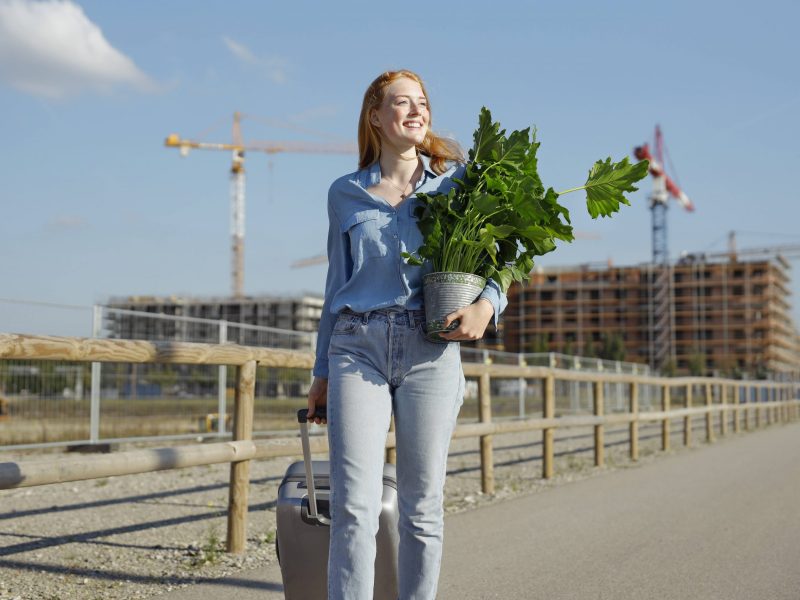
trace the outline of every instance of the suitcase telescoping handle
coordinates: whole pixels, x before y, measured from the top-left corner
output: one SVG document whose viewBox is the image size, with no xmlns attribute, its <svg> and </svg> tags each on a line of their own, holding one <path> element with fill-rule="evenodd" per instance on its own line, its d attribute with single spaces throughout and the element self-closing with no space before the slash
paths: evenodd
<svg viewBox="0 0 800 600">
<path fill-rule="evenodd" d="M 300 409 L 297 414 L 298 422 L 300 426 L 303 453 L 309 501 L 309 517 L 313 520 L 321 524 L 329 524 L 328 519 L 318 513 L 316 494 L 313 478 L 312 461 L 310 447 L 308 428 L 308 418 L 307 420 L 308 409 Z M 326 418 L 326 407 L 320 406 L 315 409 L 315 417 Z"/>
</svg>

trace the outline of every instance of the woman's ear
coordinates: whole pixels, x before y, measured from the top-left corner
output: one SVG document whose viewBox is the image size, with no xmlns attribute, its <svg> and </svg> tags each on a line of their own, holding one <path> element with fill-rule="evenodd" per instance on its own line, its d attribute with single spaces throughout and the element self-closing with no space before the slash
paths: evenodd
<svg viewBox="0 0 800 600">
<path fill-rule="evenodd" d="M 370 115 L 370 119 L 369 117 L 370 122 L 373 126 L 380 127 L 380 122 L 376 113 L 375 110 L 371 110 Z"/>
</svg>

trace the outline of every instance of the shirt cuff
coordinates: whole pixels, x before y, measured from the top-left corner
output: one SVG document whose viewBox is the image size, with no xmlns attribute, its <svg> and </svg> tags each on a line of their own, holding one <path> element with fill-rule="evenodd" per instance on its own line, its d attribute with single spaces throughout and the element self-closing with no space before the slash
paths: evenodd
<svg viewBox="0 0 800 600">
<path fill-rule="evenodd" d="M 317 361 L 312 371 L 313 376 L 325 379 L 327 379 L 329 375 L 329 366 L 327 360 L 317 360 Z"/>
<path fill-rule="evenodd" d="M 500 293 L 499 289 L 494 281 L 489 280 L 479 298 L 488 300 L 491 304 L 494 310 L 493 317 L 493 323 L 496 329 L 498 323 L 499 315 L 504 310 L 505 306 L 502 301 L 505 297 L 505 295 Z"/>
</svg>

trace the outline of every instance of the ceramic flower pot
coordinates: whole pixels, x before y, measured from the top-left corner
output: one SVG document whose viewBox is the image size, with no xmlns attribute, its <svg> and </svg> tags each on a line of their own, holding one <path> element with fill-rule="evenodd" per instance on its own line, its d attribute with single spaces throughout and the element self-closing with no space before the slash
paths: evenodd
<svg viewBox="0 0 800 600">
<path fill-rule="evenodd" d="M 458 319 L 445 328 L 444 322 L 447 315 L 457 310 L 473 303 L 484 289 L 486 282 L 485 278 L 470 273 L 450 272 L 435 272 L 423 276 L 423 290 L 426 318 L 426 335 L 429 340 L 443 342 L 447 341 L 439 336 L 440 332 L 449 331 L 458 327 Z"/>
</svg>

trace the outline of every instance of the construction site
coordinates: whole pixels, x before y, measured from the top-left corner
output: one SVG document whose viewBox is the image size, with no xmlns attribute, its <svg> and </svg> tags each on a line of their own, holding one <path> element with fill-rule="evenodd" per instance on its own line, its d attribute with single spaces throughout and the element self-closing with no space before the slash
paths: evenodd
<svg viewBox="0 0 800 600">
<path fill-rule="evenodd" d="M 670 373 L 762 377 L 768 374 L 795 377 L 800 373 L 798 337 L 790 316 L 788 263 L 779 253 L 773 257 L 744 260 L 734 255 L 692 256 L 673 264 L 655 267 L 651 264 L 632 266 L 585 265 L 573 268 L 553 268 L 534 273 L 526 286 L 513 286 L 509 291 L 509 305 L 505 312 L 503 338 L 506 351 L 518 352 L 553 351 L 594 357 L 616 339 L 622 349 L 619 359 L 650 364 Z M 664 289 L 658 283 L 662 277 L 668 280 Z"/>
<path fill-rule="evenodd" d="M 652 221 L 652 261 L 643 265 L 615 267 L 604 263 L 536 270 L 527 284 L 510 288 L 502 338 L 506 350 L 515 352 L 552 351 L 645 363 L 667 374 L 686 374 L 760 378 L 765 376 L 795 378 L 800 374 L 800 349 L 797 332 L 790 314 L 790 260 L 800 255 L 800 246 L 792 245 L 737 250 L 735 232 L 730 232 L 727 252 L 684 254 L 678 261 L 671 261 L 668 246 L 668 208 L 672 199 L 686 211 L 694 212 L 694 204 L 664 169 L 666 149 L 660 127 L 655 128 L 652 152 L 649 143 L 634 148 L 634 157 L 648 160 L 653 187 L 649 199 Z"/>
<path fill-rule="evenodd" d="M 686 254 L 676 261 L 669 258 L 667 212 L 671 203 L 692 212 L 695 205 L 664 169 L 666 150 L 660 128 L 656 127 L 652 143 L 635 147 L 633 156 L 648 160 L 653 188 L 648 200 L 652 218 L 652 261 L 632 267 L 590 263 L 572 267 L 553 267 L 535 270 L 526 285 L 513 284 L 508 291 L 509 303 L 497 329 L 490 325 L 483 339 L 469 346 L 522 353 L 553 352 L 643 363 L 665 374 L 721 375 L 750 378 L 772 377 L 793 378 L 800 376 L 800 338 L 791 316 L 791 259 L 800 257 L 800 245 L 737 249 L 735 234 L 731 231 L 727 252 Z M 109 326 L 113 337 L 166 340 L 179 334 L 170 323 L 136 319 L 133 310 L 311 332 L 317 331 L 323 298 L 310 294 L 289 297 L 244 295 L 244 158 L 246 149 L 264 152 L 353 152 L 353 148 L 339 144 L 293 145 L 288 143 L 246 144 L 242 141 L 240 113 L 234 113 L 232 144 L 216 144 L 182 139 L 174 133 L 165 142 L 186 156 L 191 148 L 232 151 L 231 173 L 231 297 L 221 298 L 162 297 L 136 296 L 112 299 L 109 306 L 123 310 Z M 291 267 L 302 268 L 326 263 L 326 256 L 299 257 Z"/>
</svg>

